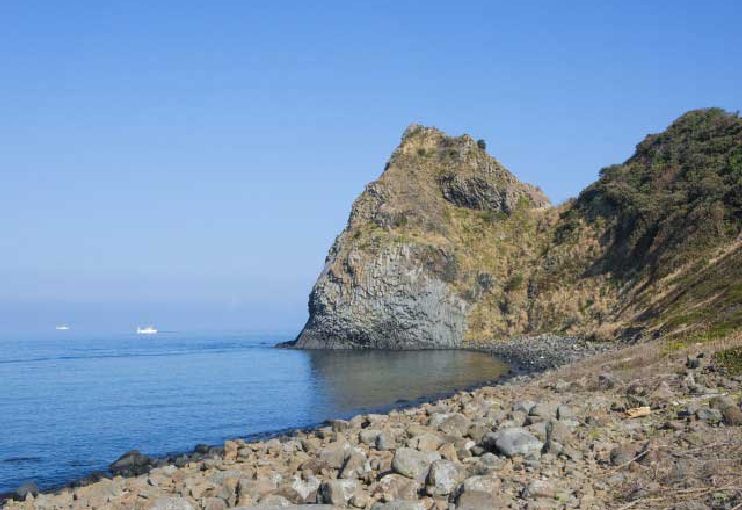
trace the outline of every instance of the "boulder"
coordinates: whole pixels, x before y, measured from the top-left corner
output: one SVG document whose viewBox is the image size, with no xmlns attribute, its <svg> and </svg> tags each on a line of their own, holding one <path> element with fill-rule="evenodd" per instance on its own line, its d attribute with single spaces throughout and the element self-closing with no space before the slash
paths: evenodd
<svg viewBox="0 0 742 510">
<path fill-rule="evenodd" d="M 617 466 L 621 466 L 626 465 L 638 458 L 641 447 L 635 444 L 623 444 L 617 446 L 611 450 L 609 458 L 612 465 Z"/>
<path fill-rule="evenodd" d="M 382 431 L 378 429 L 370 429 L 362 429 L 359 433 L 359 441 L 364 444 L 369 445 L 376 444 L 377 439 L 382 433 Z"/>
<path fill-rule="evenodd" d="M 343 442 L 336 442 L 328 445 L 324 448 L 319 450 L 317 454 L 317 459 L 321 462 L 327 463 L 331 468 L 338 469 L 342 467 L 346 459 L 350 449 L 350 444 Z"/>
<path fill-rule="evenodd" d="M 556 492 L 551 482 L 547 480 L 532 480 L 524 490 L 522 496 L 525 498 L 549 498 L 554 499 Z"/>
<path fill-rule="evenodd" d="M 701 407 L 696 411 L 695 415 L 698 420 L 705 421 L 711 423 L 720 423 L 723 419 L 722 411 L 719 410 L 719 409 L 707 407 Z"/>
<path fill-rule="evenodd" d="M 414 436 L 407 441 L 407 445 L 420 451 L 425 452 L 433 452 L 438 450 L 438 448 L 445 442 L 439 437 L 432 434 L 422 434 L 424 435 Z"/>
<path fill-rule="evenodd" d="M 364 452 L 357 448 L 353 448 L 348 455 L 344 465 L 340 474 L 340 478 L 347 479 L 360 479 L 365 477 L 371 470 L 369 460 Z"/>
<path fill-rule="evenodd" d="M 536 404 L 537 402 L 526 400 L 516 402 L 513 406 L 513 411 L 525 413 L 527 415 L 530 411 Z"/>
<path fill-rule="evenodd" d="M 426 510 L 425 505 L 421 502 L 399 501 L 385 503 L 379 502 L 375 503 L 371 506 L 371 510 Z"/>
<path fill-rule="evenodd" d="M 300 465 L 299 470 L 303 472 L 306 471 L 311 473 L 315 475 L 319 474 L 323 472 L 329 472 L 332 468 L 328 462 L 320 460 L 316 458 L 310 458 L 304 462 Z"/>
<path fill-rule="evenodd" d="M 450 415 L 439 424 L 437 428 L 442 432 L 448 435 L 455 436 L 461 436 L 466 435 L 471 424 L 471 420 L 465 416 L 459 413 Z"/>
<path fill-rule="evenodd" d="M 313 503 L 317 501 L 317 497 L 320 486 L 320 481 L 314 475 L 308 475 L 305 480 L 297 477 L 291 482 L 286 492 L 291 495 L 291 498 L 286 498 L 295 503 Z"/>
<path fill-rule="evenodd" d="M 457 510 L 478 510 L 492 508 L 505 508 L 506 506 L 499 496 L 501 483 L 498 477 L 490 475 L 483 476 L 473 476 L 466 479 L 461 483 L 457 490 L 457 495 L 455 501 Z"/>
<path fill-rule="evenodd" d="M 428 476 L 428 484 L 430 489 L 429 494 L 434 495 L 447 495 L 453 492 L 456 487 L 465 477 L 465 470 L 462 465 L 449 460 L 438 460 L 433 462 L 430 468 Z"/>
<path fill-rule="evenodd" d="M 190 499 L 182 497 L 163 497 L 155 500 L 149 508 L 151 510 L 195 510 L 195 505 Z"/>
<path fill-rule="evenodd" d="M 396 473 L 392 473 L 383 476 L 376 484 L 372 485 L 371 494 L 381 494 L 385 501 L 417 501 L 418 499 L 421 483 Z"/>
<path fill-rule="evenodd" d="M 426 480 L 431 464 L 442 457 L 437 453 L 433 453 L 423 452 L 410 448 L 403 447 L 398 449 L 395 454 L 392 464 L 392 468 L 395 472 L 416 480 L 423 482 Z"/>
<path fill-rule="evenodd" d="M 132 450 L 123 455 L 109 466 L 109 470 L 113 475 L 130 476 L 135 476 L 148 472 L 152 463 L 151 458 L 137 450 Z"/>
<path fill-rule="evenodd" d="M 227 505 L 222 499 L 215 497 L 209 497 L 205 499 L 205 504 L 203 504 L 203 510 L 227 510 Z"/>
<path fill-rule="evenodd" d="M 399 501 L 385 503 L 379 502 L 375 503 L 371 506 L 371 510 L 426 510 L 425 505 L 421 502 Z"/>
<path fill-rule="evenodd" d="M 382 451 L 386 451 L 391 450 L 396 448 L 396 438 L 391 434 L 387 432 L 383 432 L 376 437 L 375 445 L 377 450 Z"/>
<path fill-rule="evenodd" d="M 501 457 L 499 457 L 490 452 L 486 452 L 472 465 L 467 466 L 471 475 L 486 475 L 500 471 L 504 467 L 506 460 Z"/>
<path fill-rule="evenodd" d="M 23 483 L 16 491 L 16 494 L 19 499 L 22 500 L 26 499 L 27 495 L 32 494 L 30 495 L 35 496 L 39 494 L 40 490 L 37 484 L 33 482 Z"/>
<path fill-rule="evenodd" d="M 532 434 L 525 429 L 521 428 L 509 428 L 498 432 L 496 435 L 495 444 L 499 452 L 509 457 L 516 455 L 531 456 L 540 456 L 544 443 L 540 441 Z"/>
<path fill-rule="evenodd" d="M 337 510 L 338 507 L 330 504 L 315 504 L 283 505 L 279 503 L 277 504 L 268 503 L 264 504 L 260 504 L 256 506 L 234 508 L 234 510 Z"/>
<path fill-rule="evenodd" d="M 334 505 L 345 505 L 360 489 L 360 483 L 356 480 L 330 480 L 322 484 L 320 491 L 322 502 Z"/>
</svg>

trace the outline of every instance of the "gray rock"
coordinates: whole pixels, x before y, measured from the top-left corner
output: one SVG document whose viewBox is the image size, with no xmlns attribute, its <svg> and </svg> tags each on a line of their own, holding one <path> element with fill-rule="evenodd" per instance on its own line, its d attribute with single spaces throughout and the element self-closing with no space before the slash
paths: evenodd
<svg viewBox="0 0 742 510">
<path fill-rule="evenodd" d="M 604 372 L 598 375 L 598 387 L 605 390 L 614 388 L 620 382 L 617 377 L 613 374 L 609 372 Z"/>
<path fill-rule="evenodd" d="M 318 492 L 321 485 L 317 477 L 310 475 L 304 480 L 297 477 L 290 483 L 289 492 L 291 496 L 289 499 L 295 503 L 313 503 L 317 501 Z"/>
<path fill-rule="evenodd" d="M 408 446 L 424 452 L 432 452 L 437 451 L 440 446 L 444 443 L 443 439 L 433 434 L 423 434 L 421 435 L 412 437 L 407 442 Z"/>
<path fill-rule="evenodd" d="M 402 501 L 395 501 L 393 502 L 388 502 L 384 503 L 380 502 L 375 503 L 371 506 L 371 510 L 425 510 L 425 506 L 422 502 Z"/>
<path fill-rule="evenodd" d="M 422 452 L 409 448 L 404 447 L 398 449 L 395 454 L 392 464 L 392 469 L 398 473 L 421 482 L 426 480 L 431 464 L 436 460 L 440 460 L 440 454 L 429 452 Z"/>
<path fill-rule="evenodd" d="M 364 444 L 369 445 L 376 444 L 378 436 L 382 434 L 382 431 L 378 429 L 372 429 L 368 428 L 366 429 L 362 429 L 359 433 L 359 441 Z"/>
<path fill-rule="evenodd" d="M 432 495 L 447 495 L 453 492 L 456 487 L 465 477 L 465 471 L 462 465 L 448 460 L 437 460 L 432 463 L 428 477 L 428 484 L 432 489 Z"/>
<path fill-rule="evenodd" d="M 386 451 L 391 450 L 396 448 L 396 441 L 395 437 L 388 433 L 384 432 L 376 436 L 376 441 L 375 445 L 377 450 L 382 451 Z"/>
<path fill-rule="evenodd" d="M 575 416 L 572 408 L 566 405 L 558 405 L 556 412 L 556 418 L 560 421 L 565 421 L 572 420 Z"/>
<path fill-rule="evenodd" d="M 509 457 L 516 455 L 531 456 L 539 456 L 543 448 L 544 443 L 540 441 L 532 434 L 525 429 L 521 428 L 511 428 L 500 431 L 496 434 L 496 439 L 495 443 L 498 451 Z"/>
<path fill-rule="evenodd" d="M 457 510 L 476 510 L 502 508 L 506 508 L 508 504 L 500 497 L 500 480 L 495 476 L 473 476 L 464 480 L 457 489 L 457 495 L 455 501 Z"/>
<path fill-rule="evenodd" d="M 350 233 L 346 231 L 340 235 L 331 249 L 326 267 L 319 277 L 310 295 L 309 308 L 310 318 L 292 347 L 307 349 L 338 349 L 371 348 L 383 349 L 448 348 L 459 347 L 464 334 L 466 320 L 471 304 L 451 291 L 447 282 L 451 280 L 456 271 L 455 259 L 440 248 L 432 252 L 429 247 L 413 243 L 398 243 L 384 246 L 376 252 L 361 252 L 347 243 Z M 349 273 L 362 273 L 376 276 L 363 286 L 341 284 L 339 279 L 329 269 L 334 265 Z M 350 222 L 357 213 L 355 205 Z M 421 260 L 427 260 L 430 264 L 420 265 Z"/>
<path fill-rule="evenodd" d="M 21 500 L 25 499 L 28 494 L 35 496 L 39 494 L 40 490 L 37 484 L 33 482 L 28 482 L 23 484 L 16 490 L 16 494 Z"/>
<path fill-rule="evenodd" d="M 622 466 L 627 464 L 634 460 L 638 460 L 638 456 L 641 449 L 639 445 L 633 444 L 623 444 L 617 446 L 611 450 L 609 458 L 612 465 L 617 466 Z"/>
<path fill-rule="evenodd" d="M 362 478 L 371 471 L 369 461 L 365 453 L 361 450 L 357 448 L 353 448 L 348 455 L 344 465 L 340 474 L 340 478 L 347 479 L 358 479 Z"/>
<path fill-rule="evenodd" d="M 502 469 L 506 461 L 501 457 L 499 457 L 490 452 L 486 452 L 481 457 L 477 459 L 476 463 L 468 467 L 471 475 L 486 475 L 498 472 Z"/>
<path fill-rule="evenodd" d="M 523 491 L 523 498 L 554 498 L 555 494 L 555 490 L 550 481 L 546 480 L 532 480 Z"/>
<path fill-rule="evenodd" d="M 728 407 L 736 407 L 736 402 L 734 398 L 728 395 L 720 395 L 716 396 L 709 401 L 709 406 L 713 408 L 722 410 Z"/>
<path fill-rule="evenodd" d="M 338 469 L 343 466 L 350 450 L 350 445 L 347 443 L 335 442 L 337 443 L 331 443 L 324 448 L 318 451 L 317 456 L 318 461 L 327 463 L 332 468 Z"/>
<path fill-rule="evenodd" d="M 718 410 L 720 409 L 703 407 L 697 410 L 695 414 L 698 420 L 705 421 L 711 423 L 720 423 L 723 419 L 722 411 Z"/>
<path fill-rule="evenodd" d="M 194 510 L 194 505 L 192 501 L 187 498 L 179 497 L 163 497 L 154 501 L 153 505 L 149 507 L 152 510 Z"/>
<path fill-rule="evenodd" d="M 310 504 L 288 505 L 260 504 L 260 505 L 248 507 L 238 507 L 233 510 L 336 510 L 339 508 L 330 504 Z"/>
<path fill-rule="evenodd" d="M 528 400 L 517 401 L 513 406 L 513 411 L 519 411 L 524 413 L 527 415 L 530 411 L 536 404 L 536 402 Z"/>
<path fill-rule="evenodd" d="M 561 379 L 558 379 L 555 385 L 555 390 L 559 393 L 563 393 L 567 391 L 571 388 L 572 384 L 571 382 L 565 381 Z"/>
<path fill-rule="evenodd" d="M 416 480 L 411 479 L 399 474 L 393 473 L 383 476 L 375 486 L 375 492 L 379 492 L 384 495 L 385 499 L 397 501 L 417 501 L 418 499 L 421 483 Z"/>
<path fill-rule="evenodd" d="M 109 466 L 109 470 L 113 475 L 132 476 L 140 475 L 148 472 L 151 466 L 151 459 L 137 450 L 132 450 L 123 455 Z"/>
<path fill-rule="evenodd" d="M 360 488 L 360 483 L 356 480 L 331 480 L 323 483 L 320 490 L 322 502 L 337 505 L 345 505 L 355 494 Z"/>
<path fill-rule="evenodd" d="M 557 411 L 557 405 L 550 402 L 539 402 L 529 411 L 527 419 L 529 423 L 534 423 L 548 421 L 556 417 Z"/>
<path fill-rule="evenodd" d="M 437 428 L 446 434 L 456 436 L 462 436 L 467 433 L 471 424 L 471 420 L 462 414 L 452 414 L 445 419 Z"/>
<path fill-rule="evenodd" d="M 204 505 L 203 506 L 203 510 L 226 510 L 227 504 L 222 499 L 215 497 L 207 497 Z"/>
</svg>

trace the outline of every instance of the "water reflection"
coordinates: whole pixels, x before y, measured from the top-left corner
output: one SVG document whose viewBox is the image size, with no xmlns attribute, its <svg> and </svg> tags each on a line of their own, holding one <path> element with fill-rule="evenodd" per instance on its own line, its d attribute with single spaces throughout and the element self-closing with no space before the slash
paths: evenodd
<svg viewBox="0 0 742 510">
<path fill-rule="evenodd" d="M 507 370 L 507 366 L 496 358 L 484 353 L 456 351 L 309 351 L 310 379 L 314 387 L 313 395 L 317 410 L 335 412 L 335 416 L 354 412 L 376 410 L 387 408 L 392 404 L 448 393 L 456 389 L 463 389 L 503 375 Z"/>
</svg>

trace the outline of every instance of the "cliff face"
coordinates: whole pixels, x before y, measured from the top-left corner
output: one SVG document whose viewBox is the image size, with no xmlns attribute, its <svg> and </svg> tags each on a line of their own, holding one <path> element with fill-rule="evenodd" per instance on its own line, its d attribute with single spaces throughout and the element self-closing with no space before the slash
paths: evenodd
<svg viewBox="0 0 742 510">
<path fill-rule="evenodd" d="M 451 137 L 433 128 L 410 125 L 379 179 L 368 186 L 355 202 L 346 227 L 334 243 L 309 298 L 310 318 L 293 346 L 300 348 L 453 348 L 515 336 L 548 333 L 608 336 L 680 327 L 679 318 L 698 303 L 686 296 L 694 288 L 708 300 L 734 289 L 741 279 L 712 279 L 718 284 L 700 293 L 700 282 L 692 279 L 701 268 L 689 266 L 702 256 L 716 264 L 723 257 L 734 258 L 742 219 L 742 122 L 737 116 L 714 109 L 687 113 L 661 134 L 648 137 L 626 163 L 602 170 L 600 180 L 586 189 L 579 198 L 556 209 L 538 188 L 522 183 L 469 136 Z M 736 324 L 738 312 L 733 309 L 722 314 L 729 325 Z"/>
<path fill-rule="evenodd" d="M 490 156 L 470 136 L 450 137 L 435 129 L 412 125 L 405 131 L 401 143 L 392 155 L 381 177 L 367 188 L 355 202 L 346 228 L 335 241 L 326 260 L 326 265 L 309 297 L 310 318 L 297 341 L 297 346 L 308 348 L 340 348 L 363 347 L 399 349 L 418 348 L 450 348 L 460 346 L 467 329 L 467 319 L 473 304 L 455 285 L 464 270 L 457 255 L 456 240 L 450 237 L 457 230 L 451 219 L 452 209 L 463 208 L 492 215 L 508 215 L 518 207 L 543 207 L 548 205 L 548 199 L 536 188 L 521 183 Z"/>
</svg>

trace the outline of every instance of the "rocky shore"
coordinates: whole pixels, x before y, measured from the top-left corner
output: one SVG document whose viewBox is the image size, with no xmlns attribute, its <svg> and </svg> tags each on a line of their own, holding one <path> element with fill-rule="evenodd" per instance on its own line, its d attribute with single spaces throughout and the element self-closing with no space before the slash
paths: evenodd
<svg viewBox="0 0 742 510">
<path fill-rule="evenodd" d="M 463 348 L 491 353 L 510 365 L 513 371 L 520 374 L 541 372 L 572 363 L 578 360 L 593 356 L 597 354 L 614 350 L 618 347 L 616 343 L 600 342 L 593 342 L 577 337 L 565 337 L 553 335 L 540 335 L 529 337 L 519 337 L 494 343 L 490 342 L 467 342 Z"/>
<path fill-rule="evenodd" d="M 201 447 L 200 456 L 157 467 L 133 477 L 116 476 L 84 486 L 41 495 L 27 490 L 21 501 L 6 501 L 7 510 L 107 508 L 112 509 L 201 510 L 302 508 L 311 509 L 349 508 L 387 510 L 614 508 L 738 509 L 742 503 L 742 411 L 740 407 L 740 375 L 732 375 L 712 357 L 714 346 L 693 347 L 669 352 L 664 344 L 656 342 L 595 355 L 538 375 L 518 376 L 501 384 L 479 388 L 411 408 L 332 421 L 324 427 L 257 442 L 227 441 L 220 450 Z M 138 457 L 131 455 L 129 467 L 137 466 Z"/>
</svg>

